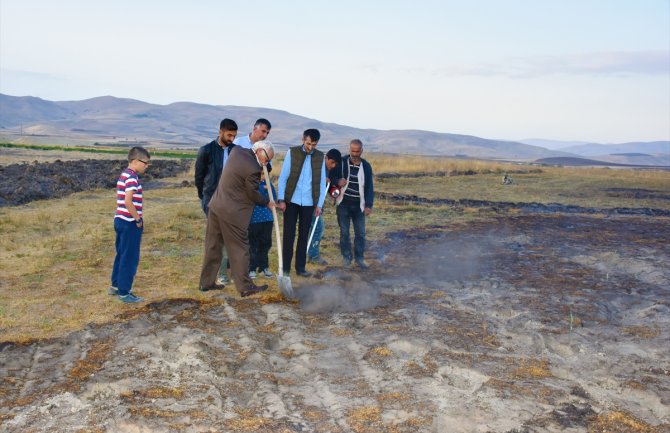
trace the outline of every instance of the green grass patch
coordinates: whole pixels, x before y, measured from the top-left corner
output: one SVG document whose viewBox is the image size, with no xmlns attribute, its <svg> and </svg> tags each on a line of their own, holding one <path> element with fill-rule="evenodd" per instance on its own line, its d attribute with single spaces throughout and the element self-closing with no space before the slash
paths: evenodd
<svg viewBox="0 0 670 433">
<path fill-rule="evenodd" d="M 118 149 L 112 148 L 108 149 L 99 147 L 75 146 L 43 145 L 24 144 L 4 143 L 0 143 L 0 147 L 9 148 L 18 148 L 47 151 L 68 152 L 78 152 L 104 154 L 112 154 L 127 155 L 129 149 Z M 174 158 L 187 159 L 193 159 L 197 156 L 197 151 L 164 151 L 148 148 L 153 158 L 154 157 Z"/>
</svg>

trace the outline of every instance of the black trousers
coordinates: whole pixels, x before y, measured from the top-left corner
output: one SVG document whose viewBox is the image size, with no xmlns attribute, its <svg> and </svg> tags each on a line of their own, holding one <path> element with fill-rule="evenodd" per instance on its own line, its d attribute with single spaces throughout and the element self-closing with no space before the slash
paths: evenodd
<svg viewBox="0 0 670 433">
<path fill-rule="evenodd" d="M 283 256 L 283 272 L 290 272 L 293 255 L 293 247 L 295 239 L 296 229 L 296 222 L 298 225 L 298 237 L 295 258 L 295 267 L 296 271 L 301 272 L 305 271 L 309 232 L 314 211 L 314 206 L 300 206 L 293 203 L 286 202 L 286 210 L 284 211 L 283 228 L 283 244 L 282 248 Z"/>
<path fill-rule="evenodd" d="M 268 221 L 266 222 L 254 223 L 249 225 L 248 234 L 249 232 L 250 260 L 249 271 L 263 270 L 269 267 L 268 254 L 272 244 L 272 237 L 273 221 Z"/>
</svg>

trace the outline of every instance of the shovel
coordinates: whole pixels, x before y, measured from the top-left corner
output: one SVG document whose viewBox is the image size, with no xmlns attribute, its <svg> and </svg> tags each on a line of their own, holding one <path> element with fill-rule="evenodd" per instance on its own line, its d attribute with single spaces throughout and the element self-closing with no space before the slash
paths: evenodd
<svg viewBox="0 0 670 433">
<path fill-rule="evenodd" d="M 318 216 L 316 216 L 309 238 L 307 245 L 307 250 L 309 251 L 315 232 L 316 228 L 320 215 Z"/>
<path fill-rule="evenodd" d="M 283 268 L 282 245 L 280 234 L 277 213 L 274 205 L 272 208 L 274 227 L 276 235 L 276 239 L 278 255 L 278 266 L 277 279 L 280 290 L 287 299 L 293 299 L 294 295 L 290 277 L 286 276 L 283 276 Z M 270 178 L 266 167 L 264 164 L 263 169 L 267 185 L 270 185 Z M 268 190 L 270 201 L 276 204 L 273 196 L 272 187 L 270 186 Z"/>
</svg>

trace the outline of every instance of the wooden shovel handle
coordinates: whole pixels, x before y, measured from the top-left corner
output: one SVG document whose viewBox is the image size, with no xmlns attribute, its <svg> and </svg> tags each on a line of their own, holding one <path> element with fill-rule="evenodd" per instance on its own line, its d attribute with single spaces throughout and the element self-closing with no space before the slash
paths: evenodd
<svg viewBox="0 0 670 433">
<path fill-rule="evenodd" d="M 276 203 L 273 196 L 272 188 L 270 178 L 268 174 L 267 167 L 263 164 L 263 170 L 268 188 L 269 197 L 271 202 L 275 204 L 272 208 L 274 228 L 276 236 L 277 247 L 278 255 L 278 275 L 282 275 L 283 269 L 282 244 L 279 229 L 278 219 L 276 209 Z"/>
</svg>

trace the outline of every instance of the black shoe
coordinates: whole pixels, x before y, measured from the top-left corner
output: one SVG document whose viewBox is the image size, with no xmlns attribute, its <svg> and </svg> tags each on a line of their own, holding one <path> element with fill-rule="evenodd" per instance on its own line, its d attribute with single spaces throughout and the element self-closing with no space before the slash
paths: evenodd
<svg viewBox="0 0 670 433">
<path fill-rule="evenodd" d="M 246 288 L 240 293 L 241 297 L 245 297 L 265 291 L 268 287 L 268 285 L 264 285 L 258 286 L 255 285 L 251 285 Z"/>
<path fill-rule="evenodd" d="M 368 269 L 369 266 L 368 265 L 363 259 L 359 259 L 361 260 L 356 260 L 356 264 L 362 269 Z"/>
<path fill-rule="evenodd" d="M 306 277 L 305 278 L 313 276 L 311 275 L 313 274 L 305 270 L 299 270 L 301 271 L 296 271 L 296 274 L 302 277 Z"/>
<path fill-rule="evenodd" d="M 205 292 L 215 290 L 221 290 L 225 288 L 226 287 L 222 284 L 215 284 L 214 286 L 208 287 L 201 287 L 198 289 L 202 292 Z"/>
<path fill-rule="evenodd" d="M 327 265 L 328 263 L 326 260 L 320 257 L 316 257 L 314 258 L 308 258 L 308 262 L 313 263 L 319 265 Z"/>
</svg>

